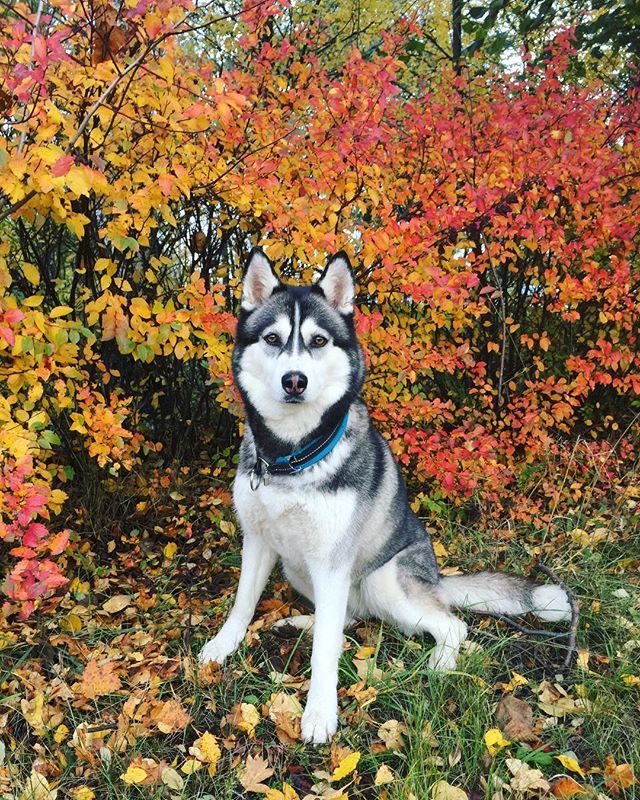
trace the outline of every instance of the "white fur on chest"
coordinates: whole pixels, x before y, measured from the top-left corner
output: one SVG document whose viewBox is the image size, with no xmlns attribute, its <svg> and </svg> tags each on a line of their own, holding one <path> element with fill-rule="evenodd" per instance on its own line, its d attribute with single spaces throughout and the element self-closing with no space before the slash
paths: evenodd
<svg viewBox="0 0 640 800">
<path fill-rule="evenodd" d="M 329 492 L 321 491 L 307 485 L 294 490 L 270 483 L 260 485 L 256 492 L 251 489 L 248 476 L 238 475 L 234 484 L 234 500 L 237 513 L 243 529 L 264 537 L 285 562 L 296 566 L 319 560 L 331 561 L 350 556 L 353 545 L 353 537 L 350 533 L 355 515 L 357 497 L 355 490 L 345 489 Z"/>
</svg>

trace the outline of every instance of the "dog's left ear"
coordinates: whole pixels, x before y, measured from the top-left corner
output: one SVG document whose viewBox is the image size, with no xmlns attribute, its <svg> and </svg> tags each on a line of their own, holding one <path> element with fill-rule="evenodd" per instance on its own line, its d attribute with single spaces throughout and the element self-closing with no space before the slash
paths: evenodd
<svg viewBox="0 0 640 800">
<path fill-rule="evenodd" d="M 351 266 L 347 255 L 342 250 L 331 258 L 317 284 L 324 294 L 328 302 L 342 314 L 352 314 L 354 309 L 355 283 Z"/>
</svg>

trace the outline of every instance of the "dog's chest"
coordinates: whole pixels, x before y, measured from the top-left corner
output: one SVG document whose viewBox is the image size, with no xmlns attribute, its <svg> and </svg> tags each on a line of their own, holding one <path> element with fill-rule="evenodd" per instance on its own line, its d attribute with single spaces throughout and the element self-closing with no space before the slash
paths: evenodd
<svg viewBox="0 0 640 800">
<path fill-rule="evenodd" d="M 305 562 L 309 559 L 333 559 L 349 546 L 349 534 L 356 508 L 356 494 L 353 490 L 321 491 L 308 486 L 291 489 L 269 483 L 260 485 L 256 491 L 251 490 L 247 475 L 238 475 L 234 485 L 234 502 L 243 530 L 264 536 L 285 561 Z"/>
</svg>

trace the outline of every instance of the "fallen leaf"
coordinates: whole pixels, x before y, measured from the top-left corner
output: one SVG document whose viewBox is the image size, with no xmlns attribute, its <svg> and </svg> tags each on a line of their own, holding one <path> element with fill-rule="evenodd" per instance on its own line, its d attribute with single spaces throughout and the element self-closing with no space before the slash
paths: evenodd
<svg viewBox="0 0 640 800">
<path fill-rule="evenodd" d="M 443 780 L 436 782 L 432 788 L 432 800 L 468 800 L 468 795 L 463 789 L 454 786 Z"/>
<path fill-rule="evenodd" d="M 124 783 L 128 785 L 141 784 L 147 777 L 147 772 L 143 769 L 141 767 L 130 765 L 127 769 L 125 773 L 120 776 Z"/>
<path fill-rule="evenodd" d="M 378 769 L 375 776 L 374 783 L 375 787 L 393 782 L 395 777 L 393 772 L 386 764 L 382 764 Z"/>
<path fill-rule="evenodd" d="M 605 758 L 604 769 L 605 786 L 614 796 L 618 796 L 622 791 L 630 787 L 636 783 L 633 766 L 627 763 L 620 764 L 616 764 L 613 756 L 609 755 Z"/>
<path fill-rule="evenodd" d="M 275 789 L 268 789 L 266 793 L 265 800 L 299 800 L 299 796 L 293 788 L 289 784 L 283 783 L 283 791 Z"/>
<path fill-rule="evenodd" d="M 177 552 L 178 548 L 176 542 L 169 542 L 163 549 L 163 553 L 166 560 L 171 561 L 174 557 Z"/>
<path fill-rule="evenodd" d="M 32 771 L 26 782 L 23 790 L 19 797 L 19 800 L 55 800 L 57 796 L 57 790 L 51 788 L 46 777 L 37 771 Z"/>
<path fill-rule="evenodd" d="M 512 775 L 510 783 L 511 788 L 518 792 L 525 793 L 535 790 L 550 791 L 550 785 L 540 770 L 529 767 L 526 763 L 514 758 L 506 758 L 505 763 Z"/>
<path fill-rule="evenodd" d="M 485 733 L 484 740 L 488 751 L 491 756 L 495 755 L 502 749 L 512 743 L 504 738 L 500 730 L 496 728 L 492 728 Z"/>
<path fill-rule="evenodd" d="M 238 703 L 233 706 L 229 715 L 227 715 L 227 721 L 232 725 L 238 729 L 246 732 L 250 738 L 254 738 L 255 734 L 255 729 L 260 721 L 260 715 L 255 705 L 247 703 Z"/>
<path fill-rule="evenodd" d="M 570 714 L 581 714 L 586 712 L 586 703 L 584 699 L 577 699 L 571 698 L 563 688 L 558 684 L 553 685 L 546 681 L 542 681 L 539 687 L 538 706 L 545 713 L 553 717 L 560 717 Z"/>
<path fill-rule="evenodd" d="M 378 730 L 378 736 L 390 750 L 399 751 L 403 750 L 405 744 L 403 736 L 408 733 L 407 727 L 401 722 L 393 719 L 387 721 L 380 726 Z"/>
<path fill-rule="evenodd" d="M 116 595 L 104 603 L 102 607 L 102 610 L 110 614 L 114 614 L 119 612 L 130 605 L 131 600 L 128 595 L 120 594 L 122 595 Z"/>
<path fill-rule="evenodd" d="M 111 694 L 119 690 L 122 685 L 120 680 L 115 671 L 115 665 L 110 662 L 99 662 L 96 660 L 91 660 L 87 664 L 83 672 L 80 684 L 80 690 L 85 698 L 94 699 L 98 697 Z"/>
<path fill-rule="evenodd" d="M 563 776 L 552 783 L 552 787 L 551 790 L 554 796 L 560 800 L 568 800 L 578 794 L 585 794 L 587 790 L 571 777 L 569 776 Z"/>
<path fill-rule="evenodd" d="M 295 695 L 284 692 L 277 692 L 272 695 L 268 704 L 268 716 L 276 724 L 276 734 L 279 740 L 285 744 L 294 744 L 301 739 L 300 723 L 303 711 L 300 703 L 298 699 Z"/>
<path fill-rule="evenodd" d="M 515 741 L 528 741 L 532 739 L 534 735 L 532 730 L 533 722 L 533 712 L 530 706 L 525 701 L 508 694 L 501 699 L 496 709 L 496 720 L 505 736 Z"/>
<path fill-rule="evenodd" d="M 178 772 L 174 769 L 170 767 L 166 767 L 161 774 L 161 779 L 163 783 L 171 789 L 177 791 L 181 791 L 184 785 L 184 781 Z"/>
<path fill-rule="evenodd" d="M 586 777 L 577 760 L 574 756 L 567 754 L 555 755 L 555 757 L 567 770 L 578 773 L 582 778 Z"/>
<path fill-rule="evenodd" d="M 529 683 L 528 679 L 516 672 L 513 672 L 511 680 L 508 683 L 498 682 L 495 687 L 501 689 L 505 693 L 509 693 L 514 691 L 518 686 L 527 685 Z"/>
<path fill-rule="evenodd" d="M 360 680 L 366 684 L 377 683 L 381 681 L 383 676 L 382 670 L 376 666 L 375 659 L 373 658 L 362 659 L 354 658 L 353 665 Z"/>
<path fill-rule="evenodd" d="M 221 755 L 221 751 L 215 736 L 209 732 L 205 732 L 189 749 L 189 753 L 195 757 L 200 761 L 208 765 L 208 773 L 213 777 L 217 770 L 217 764 Z"/>
<path fill-rule="evenodd" d="M 44 713 L 45 705 L 43 692 L 38 690 L 30 700 L 24 699 L 21 700 L 21 710 L 24 718 L 38 736 L 44 735 L 46 728 L 44 721 Z"/>
<path fill-rule="evenodd" d="M 77 787 L 70 791 L 70 796 L 75 800 L 94 800 L 95 794 L 90 788 L 85 786 Z"/>
<path fill-rule="evenodd" d="M 185 775 L 190 775 L 201 769 L 203 766 L 202 762 L 195 758 L 190 758 L 182 765 L 181 770 Z"/>
<path fill-rule="evenodd" d="M 350 774 L 355 770 L 360 759 L 361 755 L 359 752 L 353 752 L 343 758 L 331 775 L 331 781 L 338 781 Z"/>
<path fill-rule="evenodd" d="M 150 717 L 155 726 L 163 733 L 168 734 L 184 729 L 190 720 L 189 715 L 184 707 L 175 699 L 170 699 L 156 705 L 151 712 Z"/>
<path fill-rule="evenodd" d="M 271 777 L 275 771 L 269 766 L 267 760 L 259 756 L 248 755 L 245 764 L 241 770 L 239 776 L 239 780 L 245 791 L 263 793 L 269 791 L 269 787 L 261 782 Z"/>
</svg>

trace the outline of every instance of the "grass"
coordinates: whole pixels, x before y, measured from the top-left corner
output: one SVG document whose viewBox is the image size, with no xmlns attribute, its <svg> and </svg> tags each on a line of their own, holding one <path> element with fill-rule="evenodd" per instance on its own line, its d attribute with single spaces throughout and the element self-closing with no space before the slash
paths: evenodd
<svg viewBox="0 0 640 800">
<path fill-rule="evenodd" d="M 514 531 L 468 529 L 449 521 L 436 534 L 447 553 L 444 566 L 459 566 L 464 570 L 495 567 L 524 571 L 538 555 L 571 586 L 580 603 L 579 662 L 561 671 L 562 643 L 516 633 L 496 621 L 469 616 L 471 643 L 453 674 L 433 675 L 426 666 L 431 646 L 429 639 L 406 639 L 395 630 L 371 620 L 348 630 L 340 666 L 341 725 L 334 744 L 318 748 L 280 740 L 267 706 L 274 693 L 285 692 L 304 702 L 311 644 L 306 635 L 277 633 L 268 627 L 277 602 L 257 614 L 247 642 L 223 669 L 204 681 L 194 668 L 193 655 L 223 620 L 231 603 L 239 566 L 239 543 L 227 512 L 212 494 L 198 500 L 173 493 L 169 484 L 129 519 L 129 528 L 118 536 L 108 519 L 69 566 L 80 576 L 59 603 L 46 606 L 27 623 L 12 622 L 3 633 L 0 721 L 5 749 L 0 775 L 0 796 L 33 800 L 23 789 L 34 767 L 62 797 L 91 798 L 216 798 L 259 797 L 243 789 L 238 776 L 249 755 L 264 757 L 274 773 L 264 781 L 275 790 L 289 784 L 300 797 L 339 796 L 401 800 L 426 798 L 440 779 L 464 790 L 471 800 L 495 795 L 495 778 L 510 781 L 505 759 L 516 758 L 541 771 L 551 783 L 567 771 L 554 755 L 570 754 L 584 771 L 571 773 L 595 800 L 599 793 L 616 794 L 605 787 L 603 771 L 608 756 L 640 773 L 640 680 L 640 610 L 638 517 L 604 509 L 590 517 L 564 514 L 544 537 L 530 527 Z M 484 734 L 496 725 L 496 707 L 505 694 L 501 687 L 517 673 L 527 680 L 513 692 L 533 709 L 535 740 L 511 743 L 492 757 L 488 753 Z M 113 663 L 122 687 L 88 700 L 79 686 L 88 660 Z M 121 777 L 137 758 L 176 769 L 184 785 L 172 789 L 159 778 L 154 785 L 127 785 Z M 206 731 L 215 735 L 222 752 L 213 778 L 204 767 L 189 775 L 182 770 L 193 744 Z M 172 697 L 189 713 L 189 722 L 163 734 L 152 721 L 153 709 Z M 545 682 L 560 687 L 577 708 L 557 717 L 540 707 Z M 361 754 L 356 771 L 331 784 L 327 777 L 352 750 Z M 301 609 L 300 602 L 277 577 L 264 596 Z M 253 732 L 243 728 L 237 704 L 254 705 L 259 718 Z M 105 601 L 118 593 L 130 597 L 128 605 L 114 614 L 103 611 Z M 606 525 L 609 535 L 590 548 L 577 531 L 592 532 Z M 375 778 L 383 764 L 393 772 L 393 781 L 376 787 Z M 385 725 L 396 734 L 396 744 L 385 745 L 379 731 Z M 69 521 L 77 526 L 85 513 L 75 508 Z M 620 795 L 632 799 L 638 787 L 628 786 Z M 173 542 L 177 547 L 169 558 L 164 548 Z M 88 742 L 82 726 L 94 732 Z M 34 800 L 53 796 L 33 794 Z"/>
</svg>

